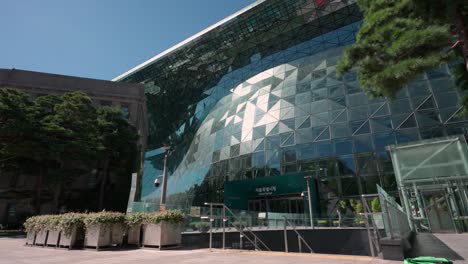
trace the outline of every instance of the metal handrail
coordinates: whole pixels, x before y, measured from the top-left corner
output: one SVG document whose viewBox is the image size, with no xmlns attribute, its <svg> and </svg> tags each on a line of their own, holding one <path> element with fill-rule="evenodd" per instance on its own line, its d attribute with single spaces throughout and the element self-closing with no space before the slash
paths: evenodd
<svg viewBox="0 0 468 264">
<path fill-rule="evenodd" d="M 366 220 L 365 223 L 368 235 L 369 243 L 371 254 L 374 258 L 377 255 L 374 251 L 374 245 L 379 253 L 381 250 L 380 241 L 380 237 L 378 229 L 374 221 L 369 221 L 369 215 L 373 215 L 372 214 L 371 210 L 367 202 L 366 198 L 375 197 L 379 197 L 379 195 L 377 194 L 365 194 L 361 195 L 361 201 L 363 205 L 365 212 L 359 214 L 365 216 Z M 369 223 L 371 223 L 372 227 L 371 226 L 370 228 Z M 371 235 L 371 227 L 372 231 L 373 235 Z"/>
<path fill-rule="evenodd" d="M 244 228 L 251 234 L 253 235 L 255 242 L 251 240 L 248 236 L 245 236 L 250 243 L 252 243 L 257 250 L 262 250 L 258 246 L 256 242 L 257 241 L 259 241 L 263 247 L 265 247 L 268 251 L 272 251 L 271 250 L 249 227 L 242 225 L 241 219 L 228 207 L 225 204 L 221 203 L 209 203 L 205 202 L 204 204 L 206 205 L 210 205 L 210 207 L 215 206 L 219 206 L 224 208 L 225 209 L 240 223 L 239 227 L 233 225 L 240 233 L 240 234 L 242 238 Z M 225 216 L 223 216 L 223 246 L 225 242 L 224 229 Z M 212 226 L 210 225 L 210 248 L 211 250 L 212 230 Z M 210 210 L 210 224 L 213 219 L 212 214 L 212 210 Z M 223 211 L 223 215 L 224 214 L 224 210 Z"/>
<path fill-rule="evenodd" d="M 297 234 L 298 238 L 298 242 L 299 252 L 302 253 L 301 239 L 306 246 L 307 246 L 310 251 L 311 254 L 314 253 L 312 249 L 299 232 L 297 231 L 296 226 L 289 221 L 286 216 L 283 216 L 285 223 L 285 246 L 286 252 L 288 251 L 287 242 L 286 231 L 286 227 L 288 223 L 293 229 L 296 234 Z"/>
</svg>

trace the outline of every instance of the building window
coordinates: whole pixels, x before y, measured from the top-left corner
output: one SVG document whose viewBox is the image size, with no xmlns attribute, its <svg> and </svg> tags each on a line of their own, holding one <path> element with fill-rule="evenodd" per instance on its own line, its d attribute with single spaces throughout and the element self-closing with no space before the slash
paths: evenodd
<svg viewBox="0 0 468 264">
<path fill-rule="evenodd" d="M 111 107 L 112 106 L 112 102 L 110 101 L 104 100 L 100 100 L 100 105 L 104 107 L 105 106 Z"/>
</svg>

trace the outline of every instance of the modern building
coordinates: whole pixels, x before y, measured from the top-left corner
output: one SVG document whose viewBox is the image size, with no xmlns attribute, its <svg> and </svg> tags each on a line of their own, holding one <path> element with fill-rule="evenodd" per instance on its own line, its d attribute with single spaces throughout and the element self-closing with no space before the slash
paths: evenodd
<svg viewBox="0 0 468 264">
<path fill-rule="evenodd" d="M 0 69 L 0 88 L 15 88 L 35 97 L 52 94 L 59 95 L 67 92 L 80 91 L 90 96 L 95 106 L 120 106 L 129 121 L 138 131 L 141 136 L 140 141 L 141 148 L 145 148 L 147 131 L 146 126 L 146 101 L 143 86 L 139 84 L 116 83 L 109 81 L 45 73 L 12 69 Z M 0 224 L 12 223 L 33 213 L 33 195 L 36 183 L 34 175 L 14 175 L 3 173 L 0 168 Z M 91 201 L 88 205 L 86 201 L 75 198 L 88 192 L 95 193 L 96 187 L 98 183 L 95 174 L 90 172 L 77 178 L 71 185 L 74 192 L 69 195 L 76 205 L 74 210 L 92 208 Z M 111 175 L 108 188 L 128 189 L 131 175 L 128 175 L 128 181 L 122 182 Z M 41 207 L 41 213 L 51 213 L 53 209 L 50 195 L 45 195 Z M 43 192 L 48 193 L 47 188 L 43 186 Z M 93 195 L 91 199 L 97 199 Z"/>
<path fill-rule="evenodd" d="M 377 183 L 388 192 L 397 196 L 397 186 L 391 159 L 385 146 L 467 133 L 468 123 L 458 115 L 461 95 L 453 81 L 450 64 L 428 71 L 402 90 L 395 99 L 370 98 L 360 88 L 354 71 L 337 79 L 335 68 L 344 48 L 355 41 L 362 17 L 355 0 L 260 0 L 115 78 L 117 82 L 145 84 L 149 120 L 148 149 L 145 160 L 141 200 L 147 208 L 136 208 L 142 204 L 135 203 L 134 210 L 148 210 L 159 203 L 160 189 L 154 187 L 155 178 L 162 174 L 164 152 L 160 147 L 165 145 L 175 147 L 176 151 L 169 157 L 168 205 L 182 207 L 201 206 L 206 202 L 223 202 L 231 208 L 263 212 L 301 214 L 307 212 L 305 176 L 312 176 L 312 198 L 315 214 L 324 216 L 336 214 L 339 201 L 360 198 L 360 194 L 377 193 Z"/>
</svg>

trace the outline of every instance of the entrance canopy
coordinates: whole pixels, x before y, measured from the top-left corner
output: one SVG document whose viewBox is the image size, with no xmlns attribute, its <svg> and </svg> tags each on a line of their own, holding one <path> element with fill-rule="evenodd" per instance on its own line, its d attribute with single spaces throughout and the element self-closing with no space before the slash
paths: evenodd
<svg viewBox="0 0 468 264">
<path fill-rule="evenodd" d="M 459 232 L 468 231 L 468 147 L 464 135 L 413 142 L 405 144 L 388 146 L 387 149 L 390 153 L 400 193 L 409 222 L 413 228 L 424 229 L 434 232 Z"/>
<path fill-rule="evenodd" d="M 396 145 L 388 146 L 394 168 L 397 181 L 404 184 L 407 183 L 431 181 L 438 181 L 442 180 L 468 178 L 468 148 L 464 137 L 463 136 L 453 137 L 433 139 L 414 142 L 407 144 Z"/>
</svg>

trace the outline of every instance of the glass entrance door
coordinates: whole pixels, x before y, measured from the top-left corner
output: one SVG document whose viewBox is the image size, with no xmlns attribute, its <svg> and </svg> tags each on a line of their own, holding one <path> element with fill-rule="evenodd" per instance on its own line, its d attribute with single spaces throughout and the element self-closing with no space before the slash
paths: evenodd
<svg viewBox="0 0 468 264">
<path fill-rule="evenodd" d="M 263 197 L 255 199 L 249 201 L 249 211 L 262 212 L 278 213 L 291 214 L 304 214 L 304 201 L 302 197 L 279 197 L 271 198 Z"/>
<path fill-rule="evenodd" d="M 452 209 L 450 204 L 447 200 L 446 193 L 441 190 L 439 191 L 434 191 L 426 192 L 422 193 L 424 201 L 426 214 L 429 224 L 430 228 L 432 232 L 455 232 L 455 228 L 452 216 Z"/>
</svg>

